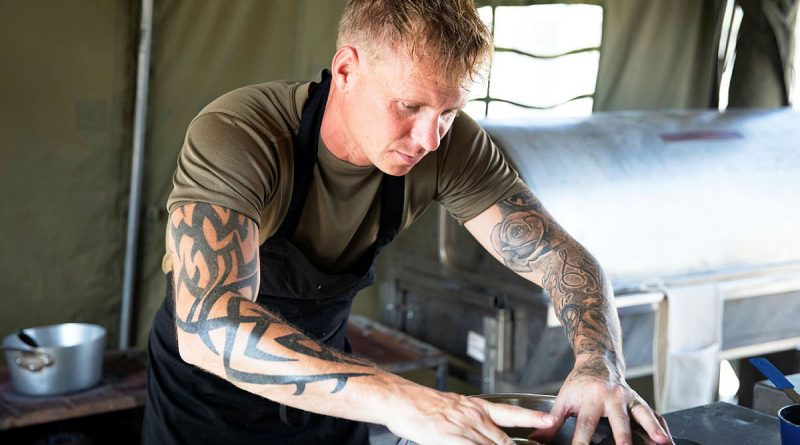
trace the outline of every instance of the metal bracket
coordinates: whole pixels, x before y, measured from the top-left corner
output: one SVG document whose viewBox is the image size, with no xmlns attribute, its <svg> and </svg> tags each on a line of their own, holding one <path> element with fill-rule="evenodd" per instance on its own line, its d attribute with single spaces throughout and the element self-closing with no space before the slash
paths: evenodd
<svg viewBox="0 0 800 445">
<path fill-rule="evenodd" d="M 513 324 L 511 318 L 511 310 L 504 308 L 498 308 L 495 317 L 483 317 L 483 329 L 485 340 L 485 358 L 482 368 L 482 392 L 487 393 L 496 393 L 496 378 L 497 374 L 506 372 L 512 369 L 513 363 Z"/>
</svg>

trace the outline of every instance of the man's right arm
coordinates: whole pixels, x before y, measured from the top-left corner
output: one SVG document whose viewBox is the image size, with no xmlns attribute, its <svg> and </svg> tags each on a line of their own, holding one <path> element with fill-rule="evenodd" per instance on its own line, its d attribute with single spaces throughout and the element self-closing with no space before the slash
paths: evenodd
<svg viewBox="0 0 800 445">
<path fill-rule="evenodd" d="M 381 370 L 362 360 L 346 355 L 310 339 L 263 306 L 255 303 L 259 284 L 258 230 L 254 221 L 238 213 L 212 204 L 192 202 L 175 209 L 170 214 L 167 241 L 172 260 L 176 329 L 180 355 L 184 361 L 214 374 L 245 390 L 286 405 L 322 414 L 387 425 L 393 432 L 421 443 L 511 443 L 494 424 L 544 427 L 543 414 L 432 390 Z"/>
<path fill-rule="evenodd" d="M 258 229 L 252 220 L 236 212 L 214 205 L 197 202 L 178 207 L 171 214 L 167 238 L 173 262 L 173 279 L 176 313 L 176 328 L 180 355 L 183 360 L 225 379 L 249 391 L 289 405 L 305 405 L 300 401 L 326 393 L 333 394 L 341 392 L 352 378 L 369 376 L 381 380 L 381 372 L 370 365 L 315 343 L 262 306 L 255 303 L 259 282 Z M 324 400 L 314 406 L 324 411 Z"/>
</svg>

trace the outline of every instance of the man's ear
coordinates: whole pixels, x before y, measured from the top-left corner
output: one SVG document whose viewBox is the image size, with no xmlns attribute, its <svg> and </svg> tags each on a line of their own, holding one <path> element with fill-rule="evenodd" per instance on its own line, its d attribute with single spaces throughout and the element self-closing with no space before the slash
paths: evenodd
<svg viewBox="0 0 800 445">
<path fill-rule="evenodd" d="M 358 78 L 359 70 L 361 63 L 358 52 L 353 46 L 342 46 L 336 52 L 333 58 L 331 68 L 332 80 L 335 84 L 337 89 L 346 93 L 352 87 L 352 83 Z"/>
</svg>

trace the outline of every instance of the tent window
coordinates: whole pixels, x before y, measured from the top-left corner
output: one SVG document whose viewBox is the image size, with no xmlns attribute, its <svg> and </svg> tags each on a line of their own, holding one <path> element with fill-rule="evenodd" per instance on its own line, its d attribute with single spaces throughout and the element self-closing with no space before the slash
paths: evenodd
<svg viewBox="0 0 800 445">
<path fill-rule="evenodd" d="M 603 10 L 601 6 L 581 4 L 546 4 L 526 6 L 487 6 L 479 8 L 479 13 L 494 34 L 495 55 L 488 77 L 471 93 L 471 101 L 464 110 L 475 119 L 509 118 L 539 116 L 579 116 L 591 114 L 599 64 L 602 33 Z"/>
</svg>

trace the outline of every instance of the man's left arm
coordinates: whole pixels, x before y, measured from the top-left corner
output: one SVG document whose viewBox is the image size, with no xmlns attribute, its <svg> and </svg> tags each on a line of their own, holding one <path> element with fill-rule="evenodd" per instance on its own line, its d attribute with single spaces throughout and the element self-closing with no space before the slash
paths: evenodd
<svg viewBox="0 0 800 445">
<path fill-rule="evenodd" d="M 613 303 L 613 292 L 610 284 L 595 258 L 556 223 L 530 191 L 524 191 L 497 203 L 466 223 L 465 227 L 492 255 L 516 273 L 543 288 L 549 293 L 557 316 L 565 327 L 566 333 L 575 354 L 575 366 L 563 384 L 551 413 L 558 417 L 558 424 L 548 432 L 554 433 L 569 414 L 577 414 L 577 421 L 573 444 L 588 444 L 601 416 L 608 417 L 617 444 L 631 444 L 630 415 L 646 430 L 651 439 L 659 443 L 670 443 L 668 431 L 663 419 L 649 407 L 645 401 L 628 386 L 624 378 L 625 370 L 619 322 Z"/>
</svg>

